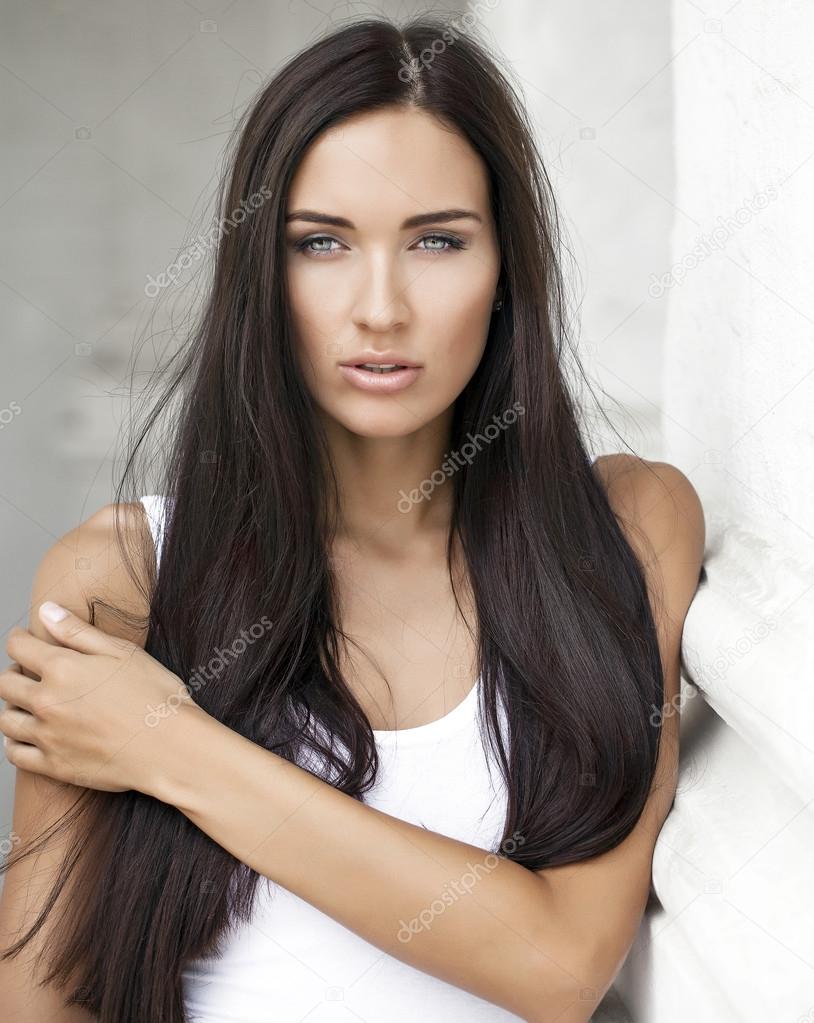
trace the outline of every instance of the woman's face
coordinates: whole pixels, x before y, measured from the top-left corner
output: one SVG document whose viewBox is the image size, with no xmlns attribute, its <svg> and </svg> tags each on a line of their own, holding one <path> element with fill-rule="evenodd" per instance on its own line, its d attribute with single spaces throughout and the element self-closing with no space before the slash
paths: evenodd
<svg viewBox="0 0 814 1023">
<path fill-rule="evenodd" d="M 466 140 L 443 127 L 434 117 L 417 109 L 391 109 L 362 114 L 320 136 L 307 151 L 292 182 L 287 201 L 287 274 L 300 363 L 308 388 L 322 411 L 355 434 L 371 437 L 400 437 L 423 427 L 449 408 L 473 375 L 485 347 L 501 267 L 490 203 L 485 165 Z M 412 364 L 418 368 L 389 375 L 341 367 L 383 357 L 389 362 Z"/>
</svg>

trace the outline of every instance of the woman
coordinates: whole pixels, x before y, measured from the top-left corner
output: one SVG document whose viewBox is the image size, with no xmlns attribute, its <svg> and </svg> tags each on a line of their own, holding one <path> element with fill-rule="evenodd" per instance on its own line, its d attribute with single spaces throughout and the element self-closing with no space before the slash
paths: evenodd
<svg viewBox="0 0 814 1023">
<path fill-rule="evenodd" d="M 565 380 L 567 347 L 555 206 L 525 115 L 504 74 L 475 40 L 426 17 L 401 29 L 383 20 L 357 22 L 308 47 L 276 75 L 247 114 L 220 207 L 232 226 L 220 239 L 211 293 L 168 394 L 182 396 L 162 486 L 100 510 L 48 552 L 35 578 L 30 629 L 14 629 L 6 647 L 13 666 L 0 677 L 0 724 L 18 772 L 13 830 L 24 840 L 9 859 L 3 900 L 4 974 L 15 1020 L 167 1023 L 320 1019 L 408 1020 L 588 1020 L 631 948 L 649 892 L 652 848 L 675 795 L 680 638 L 703 558 L 704 517 L 690 481 L 673 466 L 617 454 L 590 462 Z M 42 824 L 53 825 L 68 847 L 55 848 Z M 49 601 L 70 613 L 49 621 Z"/>
</svg>

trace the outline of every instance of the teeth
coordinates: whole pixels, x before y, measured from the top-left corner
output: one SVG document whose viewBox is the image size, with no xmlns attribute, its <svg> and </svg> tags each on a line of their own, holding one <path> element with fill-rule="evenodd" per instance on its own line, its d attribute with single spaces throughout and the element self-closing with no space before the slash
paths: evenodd
<svg viewBox="0 0 814 1023">
<path fill-rule="evenodd" d="M 361 368 L 371 371 L 382 373 L 385 372 L 390 372 L 397 369 L 402 368 L 396 364 L 388 364 L 384 365 L 374 364 L 361 364 Z"/>
</svg>

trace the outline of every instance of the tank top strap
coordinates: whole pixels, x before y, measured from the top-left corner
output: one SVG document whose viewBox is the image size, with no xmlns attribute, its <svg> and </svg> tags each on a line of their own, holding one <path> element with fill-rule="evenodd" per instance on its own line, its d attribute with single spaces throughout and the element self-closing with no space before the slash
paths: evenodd
<svg viewBox="0 0 814 1023">
<path fill-rule="evenodd" d="M 139 499 L 144 507 L 156 552 L 156 567 L 160 561 L 163 539 L 165 519 L 165 499 L 163 495 L 144 495 Z"/>
</svg>

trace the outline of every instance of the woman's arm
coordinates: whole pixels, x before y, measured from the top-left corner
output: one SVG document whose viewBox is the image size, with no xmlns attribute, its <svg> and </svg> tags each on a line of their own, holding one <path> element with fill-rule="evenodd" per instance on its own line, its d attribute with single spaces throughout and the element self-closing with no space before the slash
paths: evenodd
<svg viewBox="0 0 814 1023">
<path fill-rule="evenodd" d="M 629 950 L 647 900 L 653 847 L 674 795 L 678 715 L 665 716 L 664 742 L 657 785 L 635 831 L 612 852 L 573 866 L 535 872 L 469 845 L 408 823 L 363 804 L 229 729 L 190 703 L 167 726 L 167 755 L 157 767 L 150 794 L 177 807 L 198 827 L 243 862 L 305 900 L 373 944 L 405 962 L 535 1022 L 579 1023 L 588 1020 Z M 667 673 L 666 702 L 677 692 L 679 639 L 683 618 L 696 587 L 703 549 L 703 516 L 699 524 L 697 496 L 685 476 L 667 465 L 667 481 L 679 484 L 685 497 L 681 517 L 644 468 L 634 473 L 637 521 L 670 568 L 665 573 L 665 600 L 672 623 L 661 631 Z M 629 491 L 617 483 L 615 508 L 629 509 Z M 473 875 L 479 879 L 467 890 L 464 886 Z M 658 560 L 648 570 L 654 580 Z"/>
<path fill-rule="evenodd" d="M 376 946 L 406 962 L 530 1019 L 532 1007 L 543 997 L 553 1020 L 561 1004 L 562 977 L 572 975 L 582 961 L 579 948 L 568 947 L 567 932 L 552 924 L 551 892 L 541 879 L 522 866 L 366 806 L 303 769 L 251 742 L 191 705 L 184 705 L 174 719 L 161 722 L 166 750 L 149 794 L 179 808 L 193 823 L 241 861 L 291 891 Z M 451 905 L 440 902 L 450 892 Z"/>
<path fill-rule="evenodd" d="M 633 832 L 615 849 L 577 864 L 539 871 L 552 887 L 561 914 L 566 914 L 576 930 L 589 935 L 592 957 L 584 968 L 586 991 L 574 993 L 574 1014 L 562 1017 L 557 1023 L 580 1023 L 591 1016 L 581 1011 L 581 1000 L 604 995 L 621 968 L 635 940 L 651 887 L 652 856 L 659 833 L 673 803 L 678 778 L 681 641 L 685 617 L 697 589 L 705 548 L 704 512 L 697 494 L 687 477 L 671 464 L 651 461 L 649 470 L 635 458 L 623 454 L 598 458 L 596 467 L 617 518 L 644 567 L 651 606 L 658 633 L 664 679 L 661 746 L 650 797 Z"/>
<path fill-rule="evenodd" d="M 110 588 L 117 593 L 117 603 L 133 584 L 118 565 L 118 552 L 112 541 L 112 506 L 106 506 L 61 538 L 42 558 L 33 582 L 28 629 L 40 639 L 57 644 L 40 620 L 36 610 L 45 599 L 57 601 L 88 622 L 89 618 L 87 594 Z M 53 912 L 35 937 L 16 958 L 0 961 L 0 1020 L 7 1023 L 91 1023 L 95 1018 L 79 1006 L 64 1008 L 62 992 L 52 986 L 38 986 L 43 971 L 35 972 L 33 960 L 54 924 Z M 59 835 L 58 845 L 50 841 L 42 850 L 7 868 L 0 898 L 0 945 L 4 951 L 29 930 L 39 913 L 56 878 L 66 843 L 73 836 L 69 830 Z M 73 806 L 84 789 L 16 768 L 12 834 L 25 844 L 35 839 Z M 125 631 L 116 621 L 105 623 L 106 631 L 143 644 L 143 638 Z M 12 852 L 21 848 L 15 840 Z M 62 899 L 54 907 L 58 914 Z M 38 678 L 26 671 L 27 677 Z"/>
</svg>

